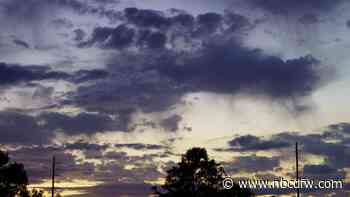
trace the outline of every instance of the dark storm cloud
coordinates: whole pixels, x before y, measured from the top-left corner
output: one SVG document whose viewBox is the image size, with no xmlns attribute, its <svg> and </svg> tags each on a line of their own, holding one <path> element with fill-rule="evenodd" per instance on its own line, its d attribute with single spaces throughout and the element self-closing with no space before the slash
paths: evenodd
<svg viewBox="0 0 350 197">
<path fill-rule="evenodd" d="M 131 144 L 115 144 L 114 147 L 119 148 L 129 148 L 137 150 L 158 150 L 166 148 L 162 145 L 154 144 L 147 144 L 137 143 L 133 143 Z"/>
<path fill-rule="evenodd" d="M 60 130 L 67 134 L 71 135 L 84 134 L 93 134 L 97 132 L 116 130 L 120 130 L 125 131 L 126 129 L 125 124 L 117 119 L 112 119 L 109 115 L 97 114 L 81 113 L 75 116 L 71 117 L 64 114 L 58 113 L 44 113 L 39 116 L 38 119 L 44 122 L 43 127 L 53 131 Z"/>
<path fill-rule="evenodd" d="M 2 111 L 0 114 L 0 143 L 3 144 L 44 144 L 48 142 L 48 139 L 52 134 L 45 130 L 39 125 L 34 117 L 28 116 L 23 114 L 11 112 L 6 112 Z"/>
<path fill-rule="evenodd" d="M 118 152 L 112 151 L 114 152 L 108 152 L 103 156 L 108 159 L 121 160 L 125 159 L 128 155 L 126 152 Z"/>
<path fill-rule="evenodd" d="M 307 174 L 329 174 L 337 172 L 337 170 L 332 168 L 327 165 L 305 165 L 304 168 L 303 172 Z"/>
<path fill-rule="evenodd" d="M 72 92 L 69 102 L 89 110 L 120 114 L 126 111 L 130 113 L 140 110 L 147 112 L 163 111 L 176 104 L 184 94 L 196 92 L 210 92 L 228 94 L 247 93 L 255 96 L 260 95 L 283 101 L 293 101 L 295 110 L 299 111 L 307 107 L 298 105 L 297 100 L 309 95 L 319 86 L 322 81 L 322 68 L 319 61 L 311 56 L 306 56 L 294 59 L 284 60 L 278 57 L 265 55 L 261 49 L 252 49 L 242 46 L 241 38 L 251 26 L 249 22 L 245 17 L 232 13 L 219 14 L 211 13 L 202 14 L 195 17 L 184 12 L 176 11 L 170 16 L 162 12 L 150 10 L 142 10 L 134 8 L 124 10 L 124 22 L 116 27 L 98 27 L 94 29 L 89 39 L 79 44 L 84 47 L 98 46 L 103 49 L 114 49 L 122 54 L 112 59 L 107 67 L 111 77 L 93 85 L 79 88 L 77 92 Z M 133 50 L 137 48 L 137 53 Z"/>
<path fill-rule="evenodd" d="M 102 145 L 93 143 L 80 142 L 76 142 L 76 143 L 65 144 L 64 147 L 65 149 L 82 150 L 94 150 L 98 151 L 106 149 L 109 146 L 106 144 Z"/>
<path fill-rule="evenodd" d="M 237 173 L 241 171 L 249 172 L 268 171 L 272 171 L 275 167 L 279 167 L 280 162 L 278 157 L 269 157 L 249 156 L 244 156 L 240 157 L 237 157 L 235 161 L 227 163 L 224 163 L 225 170 L 229 173 Z"/>
<path fill-rule="evenodd" d="M 245 17 L 232 13 L 228 13 L 223 15 L 214 13 L 209 13 L 201 14 L 195 17 L 183 11 L 173 10 L 172 16 L 168 16 L 164 13 L 160 11 L 140 9 L 136 8 L 127 8 L 120 14 L 125 18 L 121 18 L 122 24 L 114 28 L 108 27 L 97 27 L 93 30 L 91 38 L 85 42 L 81 42 L 78 46 L 83 47 L 91 46 L 95 44 L 100 47 L 110 49 L 123 49 L 130 46 L 130 45 L 142 48 L 159 49 L 164 47 L 167 42 L 176 46 L 176 38 L 183 37 L 187 39 L 191 39 L 207 36 L 217 33 L 217 31 L 227 31 L 231 33 L 250 26 L 249 22 Z M 187 42 L 192 42 L 191 40 Z"/>
<path fill-rule="evenodd" d="M 248 0 L 248 3 L 250 3 L 260 8 L 262 8 L 266 10 L 275 14 L 292 14 L 298 12 L 303 12 L 313 10 L 319 11 L 323 11 L 327 12 L 341 3 L 345 2 L 347 1 L 341 0 L 320 0 L 316 1 L 312 0 L 286 0 L 282 1 L 278 0 L 267 0 L 263 1 L 259 0 Z"/>
<path fill-rule="evenodd" d="M 103 42 L 110 36 L 111 33 L 112 35 L 113 30 L 112 28 L 104 27 L 98 27 L 96 28 L 95 28 L 92 34 L 92 36 L 91 40 L 87 43 L 86 44 L 90 43 Z"/>
<path fill-rule="evenodd" d="M 131 113 L 138 109 L 141 109 L 146 112 L 157 111 L 161 111 L 175 103 L 180 95 L 180 90 L 174 90 L 175 84 L 164 77 L 159 75 L 156 71 L 148 70 L 140 70 L 135 68 L 128 62 L 126 67 L 121 68 L 116 65 L 111 65 L 110 72 L 112 77 L 90 86 L 86 86 L 78 88 L 77 92 L 72 93 L 72 97 L 70 102 L 77 105 L 93 111 L 99 111 L 107 113 L 117 114 L 125 118 L 125 122 L 127 122 Z M 140 60 L 136 58 L 135 60 Z"/>
<path fill-rule="evenodd" d="M 140 32 L 140 37 L 138 40 L 138 44 L 140 44 L 142 46 L 147 47 L 153 49 L 159 48 L 163 48 L 166 43 L 167 39 L 166 35 L 162 34 L 164 33 L 156 32 L 152 32 L 148 30 L 145 30 Z"/>
<path fill-rule="evenodd" d="M 350 123 L 346 123 L 344 122 L 342 123 L 330 125 L 328 128 L 329 130 L 328 132 L 334 131 L 341 132 L 346 134 L 350 134 Z"/>
<path fill-rule="evenodd" d="M 125 25 L 121 25 L 116 28 L 112 30 L 111 29 L 111 34 L 108 41 L 105 46 L 105 47 L 110 48 L 121 48 L 126 47 L 132 43 L 135 32 L 132 28 L 130 28 Z"/>
<path fill-rule="evenodd" d="M 72 28 L 74 26 L 72 22 L 68 19 L 64 18 L 58 18 L 51 21 L 51 23 L 57 28 L 65 27 L 66 28 Z"/>
<path fill-rule="evenodd" d="M 91 135 L 99 132 L 112 131 L 127 131 L 126 122 L 117 118 L 111 118 L 110 116 L 102 114 L 81 113 L 74 116 L 69 116 L 64 114 L 51 112 L 46 112 L 36 116 L 33 116 L 16 112 L 0 111 L 0 143 L 5 144 L 47 144 L 54 136 L 56 132 L 62 132 L 70 136 L 82 134 Z M 88 146 L 94 146 L 93 144 Z"/>
<path fill-rule="evenodd" d="M 81 70 L 77 71 L 73 74 L 72 81 L 77 82 L 75 83 L 80 83 L 93 80 L 103 79 L 108 77 L 108 72 L 104 70 L 94 69 L 92 70 Z"/>
<path fill-rule="evenodd" d="M 125 12 L 125 16 L 128 22 L 142 27 L 152 27 L 157 28 L 168 27 L 170 24 L 170 20 L 164 16 L 162 12 L 158 12 L 153 10 L 146 10 L 134 8 L 126 8 L 124 12 Z"/>
<path fill-rule="evenodd" d="M 30 49 L 30 45 L 24 41 L 22 40 L 14 39 L 13 42 L 17 45 L 28 49 L 29 47 Z"/>
<path fill-rule="evenodd" d="M 275 141 L 281 141 L 298 142 L 301 144 L 303 152 L 326 157 L 326 161 L 328 165 L 334 168 L 339 169 L 345 168 L 350 166 L 350 150 L 348 146 L 344 142 L 346 141 L 347 137 L 343 135 L 338 135 L 337 138 L 330 138 L 341 141 L 337 143 L 326 143 L 329 136 L 328 132 L 338 132 L 338 130 L 328 130 L 327 133 L 319 134 L 299 135 L 295 133 L 283 133 L 276 135 Z"/>
<path fill-rule="evenodd" d="M 239 151 L 246 151 L 265 150 L 276 149 L 280 148 L 284 148 L 290 146 L 290 143 L 288 142 L 280 141 L 268 140 L 264 140 L 259 138 L 255 136 L 249 135 L 244 136 L 238 137 L 230 141 L 229 144 L 233 149 L 234 150 L 235 149 Z"/>
<path fill-rule="evenodd" d="M 307 14 L 306 14 L 299 18 L 299 22 L 306 25 L 310 24 L 314 24 L 319 22 L 319 21 L 318 17 L 314 14 L 309 14 L 311 13 Z"/>
<path fill-rule="evenodd" d="M 0 62 L 0 85 L 15 85 L 21 83 L 28 83 L 33 81 L 44 80 L 64 80 L 73 82 L 78 83 L 87 82 L 85 81 L 95 80 L 107 77 L 108 73 L 103 70 L 79 70 L 74 73 L 70 74 L 65 72 L 52 70 L 50 67 L 46 66 L 30 65 L 26 65 L 8 64 Z"/>
<path fill-rule="evenodd" d="M 80 29 L 76 29 L 73 31 L 75 34 L 74 40 L 79 42 L 83 40 L 85 38 L 86 34 L 84 31 L 85 30 Z"/>
<path fill-rule="evenodd" d="M 207 14 L 202 14 L 198 15 L 197 19 L 198 21 L 199 27 L 197 31 L 201 34 L 210 34 L 215 32 L 220 26 L 223 20 L 223 16 L 219 14 L 213 13 L 205 13 Z"/>
<path fill-rule="evenodd" d="M 53 71 L 48 67 L 44 66 L 26 66 L 16 65 L 12 64 L 0 63 L 0 85 L 10 85 L 19 83 L 24 82 L 28 82 L 36 80 L 51 80 L 68 79 L 69 77 L 70 76 L 66 73 Z"/>
<path fill-rule="evenodd" d="M 200 55 L 189 60 L 182 65 L 175 64 L 175 60 L 172 62 L 163 62 L 159 64 L 158 68 L 161 73 L 180 83 L 192 86 L 193 91 L 205 91 L 221 93 L 229 93 L 234 94 L 238 92 L 246 92 L 256 94 L 264 94 L 276 98 L 290 98 L 303 96 L 307 96 L 317 87 L 321 77 L 317 67 L 319 63 L 317 60 L 310 56 L 285 61 L 277 57 L 263 55 L 262 51 L 246 49 L 232 42 L 225 42 L 227 43 L 209 45 L 200 52 Z"/>
<path fill-rule="evenodd" d="M 135 29 L 124 24 L 118 26 L 115 28 L 101 27 L 95 28 L 91 39 L 86 42 L 83 42 L 79 44 L 80 47 L 84 47 L 89 46 L 96 44 L 102 48 L 109 49 L 122 49 L 128 47 L 132 45 L 137 45 L 141 47 L 156 48 L 162 48 L 166 42 L 166 37 L 163 33 L 157 32 L 153 32 L 150 30 L 141 30 L 137 32 Z"/>
<path fill-rule="evenodd" d="M 174 114 L 176 115 L 174 115 L 162 120 L 161 122 L 161 126 L 165 129 L 169 131 L 174 132 L 178 130 L 179 128 L 179 122 L 181 122 L 182 118 L 181 116 Z"/>
<path fill-rule="evenodd" d="M 45 10 L 49 8 L 49 5 L 47 0 L 29 0 L 25 1 L 17 0 L 4 0 L 0 3 L 0 7 L 2 7 L 3 14 L 7 17 L 8 20 L 15 20 L 19 22 L 19 24 L 23 24 L 24 20 L 26 22 L 34 23 L 41 20 L 41 16 L 42 17 L 46 14 Z"/>
<path fill-rule="evenodd" d="M 61 5 L 62 6 L 63 6 L 74 9 L 75 10 L 83 13 L 87 12 L 91 9 L 93 9 L 87 5 L 89 4 L 87 4 L 77 0 L 55 0 L 51 2 Z"/>
</svg>

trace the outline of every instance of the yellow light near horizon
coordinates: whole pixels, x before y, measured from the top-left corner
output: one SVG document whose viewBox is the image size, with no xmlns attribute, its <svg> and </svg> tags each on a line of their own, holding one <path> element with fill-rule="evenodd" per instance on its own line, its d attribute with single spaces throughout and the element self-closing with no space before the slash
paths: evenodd
<svg viewBox="0 0 350 197">
<path fill-rule="evenodd" d="M 144 181 L 145 183 L 153 185 L 161 185 L 165 183 L 165 178 L 159 178 L 155 180 L 148 180 Z"/>
<path fill-rule="evenodd" d="M 69 188 L 77 188 L 92 187 L 97 186 L 103 183 L 104 182 L 98 181 L 93 181 L 82 179 L 72 179 L 74 180 L 66 181 L 58 181 L 55 183 L 55 187 L 60 188 L 66 189 Z M 43 183 L 35 184 L 31 184 L 30 183 L 29 188 L 50 188 L 51 186 L 51 180 L 47 179 L 46 179 L 41 182 Z"/>
<path fill-rule="evenodd" d="M 62 190 L 64 191 L 60 192 L 61 196 L 67 197 L 72 196 L 87 194 L 88 193 L 80 191 L 74 190 Z"/>
<path fill-rule="evenodd" d="M 86 192 L 74 190 L 62 190 L 64 191 L 60 191 L 59 194 L 64 197 L 67 197 L 79 195 L 87 194 Z M 47 191 L 44 191 L 44 196 L 51 196 L 51 192 Z"/>
<path fill-rule="evenodd" d="M 309 154 L 305 154 L 303 157 L 303 162 L 305 166 L 305 164 L 314 165 L 321 165 L 325 163 L 326 157 L 318 155 Z"/>
<path fill-rule="evenodd" d="M 347 183 L 350 183 L 350 168 L 344 168 L 344 170 L 346 173 L 345 180 L 343 180 Z"/>
</svg>

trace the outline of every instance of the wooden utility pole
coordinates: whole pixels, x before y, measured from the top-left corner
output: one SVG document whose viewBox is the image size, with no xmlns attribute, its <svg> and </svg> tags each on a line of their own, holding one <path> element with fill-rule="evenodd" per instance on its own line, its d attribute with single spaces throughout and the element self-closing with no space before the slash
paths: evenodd
<svg viewBox="0 0 350 197">
<path fill-rule="evenodd" d="M 300 197 L 300 190 L 299 186 L 300 188 L 299 177 L 299 162 L 298 147 L 298 142 L 296 142 L 295 150 L 296 164 L 296 180 L 298 181 L 297 184 L 298 182 L 297 187 L 297 197 Z"/>
<path fill-rule="evenodd" d="M 51 187 L 52 191 L 51 190 L 52 194 L 52 197 L 54 197 L 55 187 L 54 189 L 55 185 L 54 186 L 55 182 L 55 156 L 53 156 L 52 161 L 52 189 Z"/>
</svg>

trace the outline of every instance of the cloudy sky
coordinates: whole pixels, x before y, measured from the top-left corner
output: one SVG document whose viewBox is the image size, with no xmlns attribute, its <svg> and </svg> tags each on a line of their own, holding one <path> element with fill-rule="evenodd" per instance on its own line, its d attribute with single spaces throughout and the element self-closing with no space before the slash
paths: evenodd
<svg viewBox="0 0 350 197">
<path fill-rule="evenodd" d="M 318 179 L 327 178 L 341 179 L 350 184 L 350 92 L 348 87 L 350 83 L 350 3 L 346 0 L 175 0 L 0 0 L 0 149 L 8 151 L 13 160 L 24 163 L 33 187 L 49 187 L 51 157 L 55 155 L 57 159 L 57 185 L 65 196 L 107 197 L 124 196 L 140 197 L 148 196 L 152 184 L 162 183 L 166 170 L 173 165 L 188 148 L 196 146 L 207 148 L 210 156 L 224 164 L 227 172 L 234 177 L 253 177 L 268 178 L 280 176 L 293 178 L 293 144 L 298 141 L 301 147 L 301 176 Z M 324 191 L 323 196 L 348 196 L 350 188 L 348 184 L 344 190 Z M 282 193 L 288 196 L 288 191 L 264 191 L 263 194 Z"/>
</svg>

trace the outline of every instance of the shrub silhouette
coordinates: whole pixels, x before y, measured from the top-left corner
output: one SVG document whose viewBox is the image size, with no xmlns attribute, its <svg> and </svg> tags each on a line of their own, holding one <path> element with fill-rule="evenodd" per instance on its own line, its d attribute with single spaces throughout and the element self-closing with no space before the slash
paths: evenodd
<svg viewBox="0 0 350 197">
<path fill-rule="evenodd" d="M 167 171 L 167 175 L 165 183 L 159 187 L 153 187 L 154 194 L 159 197 L 177 197 L 181 196 L 196 197 L 212 197 L 216 196 L 221 197 L 249 197 L 254 196 L 252 192 L 246 189 L 241 189 L 236 183 L 232 189 L 224 189 L 222 183 L 226 176 L 225 173 L 224 168 L 214 160 L 208 158 L 206 149 L 200 148 L 192 148 L 183 155 L 181 160 L 178 164 Z"/>
</svg>

